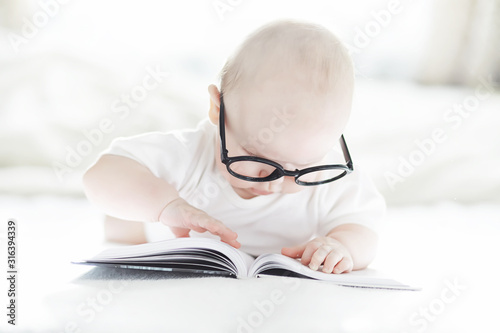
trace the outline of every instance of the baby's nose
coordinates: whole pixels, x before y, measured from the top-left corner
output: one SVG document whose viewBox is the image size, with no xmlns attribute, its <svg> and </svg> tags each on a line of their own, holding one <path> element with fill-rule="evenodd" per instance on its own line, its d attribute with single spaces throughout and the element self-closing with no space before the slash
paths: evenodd
<svg viewBox="0 0 500 333">
<path fill-rule="evenodd" d="M 285 181 L 287 182 L 291 182 L 295 183 L 294 177 L 292 176 L 285 176 L 272 181 L 270 181 L 269 184 L 269 191 L 276 192 L 280 192 L 282 187 L 282 185 Z"/>
</svg>

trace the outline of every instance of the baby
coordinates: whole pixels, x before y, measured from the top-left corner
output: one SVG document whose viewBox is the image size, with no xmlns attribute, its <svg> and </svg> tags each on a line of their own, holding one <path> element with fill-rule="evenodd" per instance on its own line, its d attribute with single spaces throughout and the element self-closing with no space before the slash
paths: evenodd
<svg viewBox="0 0 500 333">
<path fill-rule="evenodd" d="M 251 34 L 228 60 L 221 73 L 220 91 L 215 85 L 209 85 L 210 105 L 207 119 L 203 120 L 195 130 L 176 131 L 165 133 L 150 133 L 126 139 L 118 139 L 84 175 L 84 186 L 88 198 L 103 209 L 105 213 L 118 219 L 145 222 L 146 229 L 155 222 L 168 226 L 176 237 L 214 237 L 252 255 L 273 252 L 300 259 L 303 264 L 326 273 L 342 273 L 365 268 L 374 258 L 378 239 L 377 231 L 385 210 L 385 201 L 358 166 L 354 167 L 342 133 L 350 115 L 354 81 L 353 66 L 347 51 L 333 34 L 321 26 L 293 21 L 278 21 L 264 26 Z M 156 240 L 150 229 L 149 241 Z"/>
</svg>

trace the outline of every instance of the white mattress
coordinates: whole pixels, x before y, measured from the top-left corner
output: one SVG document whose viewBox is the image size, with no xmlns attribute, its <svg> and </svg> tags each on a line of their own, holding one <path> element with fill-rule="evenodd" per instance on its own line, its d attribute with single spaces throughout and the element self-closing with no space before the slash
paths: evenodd
<svg viewBox="0 0 500 333">
<path fill-rule="evenodd" d="M 450 203 L 428 206 L 423 205 L 389 208 L 386 229 L 383 235 L 378 256 L 372 267 L 400 280 L 424 287 L 421 292 L 407 292 L 341 287 L 314 281 L 275 278 L 238 280 L 220 278 L 180 279 L 143 275 L 127 281 L 128 274 L 69 264 L 71 260 L 92 256 L 105 247 L 118 246 L 103 241 L 102 215 L 81 198 L 2 196 L 0 200 L 2 222 L 15 217 L 18 224 L 18 324 L 15 329 L 6 324 L 5 316 L 0 322 L 1 332 L 69 332 L 76 327 L 82 332 L 275 332 L 279 331 L 302 332 L 462 332 L 499 330 L 500 325 L 496 319 L 500 290 L 497 284 L 500 271 L 495 257 L 500 251 L 500 207 L 486 204 L 466 206 Z M 0 286 L 2 302 L 6 300 L 6 281 L 2 277 Z M 2 249 L 5 249 L 5 226 L 2 230 Z M 3 273 L 6 254 L 1 261 Z"/>
</svg>

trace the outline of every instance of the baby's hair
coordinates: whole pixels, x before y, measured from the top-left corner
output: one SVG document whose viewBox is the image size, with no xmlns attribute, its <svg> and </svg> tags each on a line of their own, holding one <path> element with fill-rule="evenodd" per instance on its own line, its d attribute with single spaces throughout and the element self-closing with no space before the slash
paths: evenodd
<svg viewBox="0 0 500 333">
<path fill-rule="evenodd" d="M 353 64 L 348 51 L 334 34 L 320 25 L 290 20 L 282 20 L 267 24 L 250 34 L 246 39 L 227 61 L 220 73 L 221 91 L 226 94 L 245 84 L 258 84 L 262 77 L 273 74 L 292 74 L 311 89 L 319 93 L 326 93 L 335 91 L 337 86 L 346 88 L 346 92 L 351 92 L 354 78 Z"/>
</svg>

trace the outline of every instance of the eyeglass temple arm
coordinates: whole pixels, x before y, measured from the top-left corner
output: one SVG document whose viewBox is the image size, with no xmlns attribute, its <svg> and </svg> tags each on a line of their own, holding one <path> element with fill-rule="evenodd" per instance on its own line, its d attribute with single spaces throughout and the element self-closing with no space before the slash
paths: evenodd
<svg viewBox="0 0 500 333">
<path fill-rule="evenodd" d="M 353 170 L 353 165 L 351 157 L 345 141 L 345 139 L 343 135 L 341 135 L 340 140 L 341 147 L 344 155 L 344 157 L 347 163 L 348 168 L 351 170 Z"/>
<path fill-rule="evenodd" d="M 224 109 L 223 96 L 221 91 L 220 96 L 220 101 L 219 122 L 219 128 L 221 144 L 221 160 L 224 160 L 224 157 L 227 153 L 225 138 L 225 126 Z"/>
</svg>

